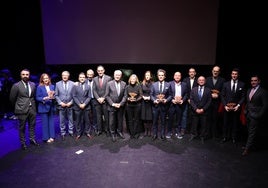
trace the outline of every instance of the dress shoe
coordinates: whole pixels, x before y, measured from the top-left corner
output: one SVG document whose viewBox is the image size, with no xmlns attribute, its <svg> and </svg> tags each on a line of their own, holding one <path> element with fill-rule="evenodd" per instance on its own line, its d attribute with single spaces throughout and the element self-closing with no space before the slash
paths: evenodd
<svg viewBox="0 0 268 188">
<path fill-rule="evenodd" d="M 74 135 L 70 133 L 69 132 L 69 136 L 73 138 L 74 138 Z"/>
<path fill-rule="evenodd" d="M 235 144 L 236 144 L 236 140 L 234 139 L 232 139 L 232 143 Z"/>
<path fill-rule="evenodd" d="M 114 134 L 112 134 L 112 141 L 115 142 L 116 140 L 116 138 Z"/>
<path fill-rule="evenodd" d="M 99 136 L 103 133 L 100 131 L 96 131 L 96 135 Z"/>
<path fill-rule="evenodd" d="M 118 134 L 120 138 L 125 139 L 125 138 L 122 132 L 118 132 Z"/>
<path fill-rule="evenodd" d="M 157 135 L 153 135 L 152 139 L 153 141 L 157 139 Z"/>
<path fill-rule="evenodd" d="M 194 141 L 192 140 L 196 137 L 193 135 L 192 134 L 189 140 L 189 142 Z"/>
<path fill-rule="evenodd" d="M 225 137 L 221 140 L 221 143 L 225 143 L 227 140 Z"/>
<path fill-rule="evenodd" d="M 165 136 L 161 136 L 160 139 L 163 141 L 166 139 Z"/>
<path fill-rule="evenodd" d="M 181 133 L 180 131 L 181 136 L 184 136 L 185 134 L 185 129 L 181 129 Z"/>
<path fill-rule="evenodd" d="M 62 135 L 61 138 L 63 142 L 65 139 L 65 135 Z"/>
<path fill-rule="evenodd" d="M 243 154 L 242 152 L 242 156 L 247 156 L 249 153 L 248 149 L 244 149 Z"/>
<path fill-rule="evenodd" d="M 93 139 L 93 137 L 89 134 L 86 135 L 88 139 Z"/>
<path fill-rule="evenodd" d="M 204 137 L 201 137 L 201 143 L 204 144 L 204 139 L 205 141 Z"/>
<path fill-rule="evenodd" d="M 27 144 L 21 144 L 21 149 L 23 150 L 27 150 L 28 149 L 26 145 Z"/>
<path fill-rule="evenodd" d="M 30 139 L 30 144 L 34 145 L 35 146 L 39 146 L 39 145 L 36 141 L 32 139 L 31 141 Z"/>
</svg>

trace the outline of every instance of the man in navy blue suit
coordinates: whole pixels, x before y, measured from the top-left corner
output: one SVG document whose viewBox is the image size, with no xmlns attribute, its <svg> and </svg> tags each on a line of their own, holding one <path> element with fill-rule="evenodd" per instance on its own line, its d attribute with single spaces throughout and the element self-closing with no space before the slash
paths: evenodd
<svg viewBox="0 0 268 188">
<path fill-rule="evenodd" d="M 150 97 L 153 103 L 153 133 L 154 134 L 152 139 L 155 140 L 158 138 L 158 121 L 160 117 L 161 127 L 161 140 L 165 139 L 166 119 L 167 113 L 169 106 L 169 102 L 171 101 L 172 97 L 170 94 L 170 83 L 169 83 L 165 81 L 166 75 L 166 71 L 160 68 L 157 72 L 158 81 L 154 83 L 153 83 L 150 94 Z"/>
<path fill-rule="evenodd" d="M 192 141 L 195 137 L 199 136 L 198 127 L 200 123 L 200 136 L 202 144 L 207 136 L 208 132 L 207 120 L 208 112 L 211 102 L 211 92 L 209 88 L 205 86 L 206 80 L 204 76 L 199 76 L 197 82 L 198 82 L 198 86 L 193 88 L 191 91 L 190 96 L 190 103 L 192 115 L 191 134 L 189 141 Z"/>
<path fill-rule="evenodd" d="M 235 68 L 234 68 L 231 73 L 231 80 L 224 83 L 221 94 L 221 99 L 222 103 L 224 106 L 224 114 L 223 133 L 223 137 L 221 142 L 223 143 L 230 139 L 231 138 L 233 143 L 236 143 L 237 136 L 240 123 L 240 118 L 241 108 L 245 100 L 245 86 L 244 82 L 243 82 L 238 79 L 239 77 L 239 69 Z"/>
<path fill-rule="evenodd" d="M 85 83 L 86 79 L 85 73 L 81 72 L 79 75 L 78 80 L 79 80 L 78 84 L 75 84 L 72 90 L 72 95 L 74 104 L 73 108 L 74 110 L 75 124 L 77 136 L 76 135 L 76 140 L 80 139 L 83 133 L 90 139 L 92 139 L 92 137 L 90 134 L 91 129 L 90 125 L 89 116 L 91 95 L 91 90 L 89 85 Z"/>
<path fill-rule="evenodd" d="M 182 139 L 181 131 L 186 128 L 181 126 L 181 124 L 182 114 L 188 101 L 188 88 L 186 84 L 186 83 L 181 81 L 181 77 L 182 77 L 180 72 L 175 72 L 174 75 L 174 80 L 170 82 L 170 94 L 172 98 L 170 106 L 168 112 L 168 132 L 166 136 L 167 139 L 171 138 L 172 134 L 172 130 L 174 123 L 174 119 L 176 120 L 175 123 L 176 135 L 178 139 Z"/>
</svg>

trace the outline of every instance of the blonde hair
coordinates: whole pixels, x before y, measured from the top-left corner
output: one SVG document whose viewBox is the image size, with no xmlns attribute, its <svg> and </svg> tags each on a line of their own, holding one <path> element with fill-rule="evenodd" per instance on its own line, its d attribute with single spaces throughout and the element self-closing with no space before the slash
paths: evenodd
<svg viewBox="0 0 268 188">
<path fill-rule="evenodd" d="M 136 86 L 139 82 L 139 80 L 136 74 L 132 74 L 129 78 L 128 81 L 129 85 L 132 78 L 136 78 Z"/>
</svg>

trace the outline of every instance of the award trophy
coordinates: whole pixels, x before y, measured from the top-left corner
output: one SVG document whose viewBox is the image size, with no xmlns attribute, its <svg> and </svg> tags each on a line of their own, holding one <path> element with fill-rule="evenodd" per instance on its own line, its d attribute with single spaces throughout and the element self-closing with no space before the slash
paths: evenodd
<svg viewBox="0 0 268 188">
<path fill-rule="evenodd" d="M 131 92 L 128 93 L 130 97 L 129 99 L 131 102 L 136 101 L 136 98 L 135 98 L 137 95 L 137 93 Z"/>
<path fill-rule="evenodd" d="M 175 98 L 174 98 L 176 103 L 180 103 L 182 99 L 182 97 L 180 96 L 175 96 Z"/>
<path fill-rule="evenodd" d="M 236 105 L 236 103 L 227 103 L 227 107 L 228 107 L 231 109 L 229 110 L 233 110 Z"/>
<path fill-rule="evenodd" d="M 219 94 L 220 93 L 217 89 L 213 89 L 211 90 L 212 94 Z"/>
<path fill-rule="evenodd" d="M 165 98 L 165 95 L 161 93 L 157 95 L 157 100 L 158 98 L 159 102 L 163 102 Z"/>
<path fill-rule="evenodd" d="M 219 92 L 220 94 L 219 90 L 215 89 L 212 89 L 211 92 L 212 94 L 212 98 L 218 98 L 219 96 Z"/>
<path fill-rule="evenodd" d="M 54 97 L 55 91 L 48 91 L 48 95 L 49 99 L 54 99 Z"/>
</svg>

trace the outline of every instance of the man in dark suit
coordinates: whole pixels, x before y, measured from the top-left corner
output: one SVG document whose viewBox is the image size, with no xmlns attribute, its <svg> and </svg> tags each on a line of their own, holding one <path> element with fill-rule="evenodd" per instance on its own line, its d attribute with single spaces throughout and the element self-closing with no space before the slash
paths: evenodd
<svg viewBox="0 0 268 188">
<path fill-rule="evenodd" d="M 94 71 L 92 69 L 88 69 L 86 74 L 87 78 L 86 83 L 90 88 L 91 93 L 90 94 L 91 98 L 90 102 L 89 106 L 90 105 L 89 117 L 90 123 L 93 128 L 96 135 L 100 135 L 99 134 L 97 126 L 97 114 L 95 106 L 96 106 L 96 101 L 94 100 L 93 87 L 94 83 L 93 81 L 94 75 Z"/>
<path fill-rule="evenodd" d="M 242 155 L 245 156 L 249 154 L 249 151 L 252 147 L 254 145 L 257 134 L 257 131 L 263 121 L 263 119 L 267 111 L 268 105 L 268 100 L 267 91 L 263 88 L 260 85 L 260 79 L 258 75 L 252 75 L 250 83 L 251 83 L 251 87 L 247 92 L 246 97 L 246 101 L 245 114 L 247 119 L 247 123 L 248 135 L 246 145 L 243 149 L 244 149 Z"/>
<path fill-rule="evenodd" d="M 190 97 L 190 101 L 192 116 L 191 114 L 192 119 L 191 130 L 191 136 L 189 140 L 190 141 L 191 141 L 196 137 L 198 136 L 198 126 L 200 123 L 200 136 L 202 144 L 207 136 L 208 130 L 207 120 L 208 112 L 209 107 L 211 103 L 211 92 L 209 88 L 205 87 L 206 80 L 204 76 L 200 76 L 197 81 L 199 86 L 195 87 L 191 90 Z"/>
<path fill-rule="evenodd" d="M 80 139 L 80 138 L 84 132 L 88 138 L 92 140 L 92 136 L 90 134 L 91 129 L 90 125 L 89 118 L 90 105 L 89 105 L 91 98 L 90 93 L 91 91 L 89 85 L 85 84 L 86 77 L 84 72 L 80 73 L 78 78 L 79 82 L 75 84 L 72 90 L 72 95 L 74 104 L 73 108 L 74 112 L 76 132 L 77 136 L 76 135 L 76 140 Z"/>
<path fill-rule="evenodd" d="M 241 108 L 245 100 L 245 85 L 243 81 L 238 80 L 239 74 L 239 69 L 235 68 L 234 68 L 231 73 L 231 80 L 224 83 L 221 94 L 221 99 L 223 106 L 224 104 L 223 125 L 223 138 L 221 142 L 223 143 L 227 141 L 228 139 L 232 138 L 232 143 L 236 143 L 238 129 L 240 124 L 240 118 Z"/>
<path fill-rule="evenodd" d="M 112 137 L 112 141 L 115 142 L 116 140 L 116 135 L 117 133 L 119 137 L 123 139 L 125 138 L 123 134 L 123 121 L 126 99 L 127 101 L 127 96 L 125 92 L 126 84 L 127 83 L 121 80 L 122 76 L 122 71 L 120 70 L 115 70 L 114 73 L 114 80 L 111 81 L 107 83 L 106 92 L 105 97 L 106 95 L 106 100 L 108 104 L 109 120 L 109 126 L 111 133 Z"/>
<path fill-rule="evenodd" d="M 210 88 L 211 92 L 212 101 L 209 109 L 208 118 L 208 122 L 209 130 L 208 128 L 209 137 L 211 137 L 214 139 L 216 139 L 219 135 L 221 131 L 220 132 L 220 127 L 219 125 L 221 116 L 220 115 L 219 109 L 221 101 L 220 93 L 222 89 L 225 79 L 220 76 L 220 67 L 218 66 L 214 66 L 212 69 L 212 76 L 206 78 L 206 87 Z"/>
<path fill-rule="evenodd" d="M 182 114 L 186 104 L 187 104 L 188 100 L 188 88 L 186 84 L 186 83 L 181 81 L 181 73 L 179 72 L 175 72 L 174 75 L 174 80 L 170 82 L 170 94 L 172 98 L 170 106 L 168 112 L 168 134 L 167 132 L 166 138 L 171 138 L 172 134 L 172 130 L 174 122 L 174 118 L 176 119 L 175 123 L 176 135 L 178 139 L 182 139 L 182 137 L 181 133 L 185 127 L 182 127 L 181 124 Z"/>
<path fill-rule="evenodd" d="M 165 140 L 166 123 L 166 119 L 167 113 L 169 106 L 169 102 L 171 101 L 172 97 L 170 94 L 170 83 L 169 83 L 165 81 L 166 75 L 166 71 L 162 69 L 158 69 L 157 73 L 158 81 L 154 83 L 153 84 L 151 88 L 150 97 L 153 104 L 152 108 L 153 112 L 153 135 L 152 140 L 156 140 L 158 137 L 158 125 L 159 119 L 160 117 L 161 129 L 161 140 Z"/>
<path fill-rule="evenodd" d="M 27 149 L 25 134 L 26 126 L 27 121 L 28 123 L 29 128 L 30 144 L 37 146 L 39 146 L 35 139 L 36 114 L 36 107 L 35 98 L 36 86 L 34 82 L 29 81 L 30 75 L 30 71 L 27 69 L 23 69 L 20 74 L 22 80 L 14 84 L 13 85 L 10 92 L 10 100 L 15 109 L 14 112 L 17 117 L 18 117 L 19 125 L 19 137 L 22 149 L 25 150 Z"/>
<path fill-rule="evenodd" d="M 105 74 L 105 70 L 103 66 L 102 67 L 101 65 L 97 67 L 97 70 L 98 76 L 94 77 L 93 82 L 93 93 L 94 97 L 93 102 L 95 106 L 97 118 L 97 135 L 98 135 L 102 134 L 103 130 L 107 134 L 105 135 L 110 136 L 109 123 L 108 117 L 108 113 L 107 104 L 105 99 L 106 97 L 105 93 L 107 85 L 108 82 L 112 80 L 113 79 L 109 76 Z"/>
<path fill-rule="evenodd" d="M 188 90 L 188 102 L 187 102 L 183 111 L 182 120 L 181 124 L 182 128 L 181 135 L 183 136 L 187 128 L 187 131 L 190 131 L 191 129 L 191 115 L 190 102 L 190 98 L 189 100 L 190 93 L 192 89 L 193 88 L 197 86 L 198 86 L 196 74 L 197 74 L 195 68 L 191 67 L 188 71 L 188 77 L 185 77 L 182 81 L 186 83 Z"/>
</svg>

